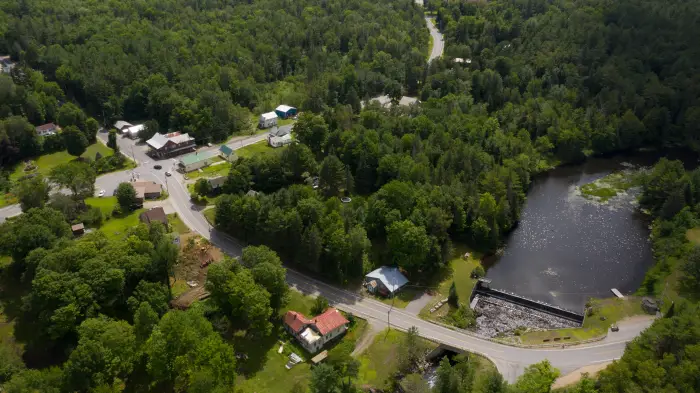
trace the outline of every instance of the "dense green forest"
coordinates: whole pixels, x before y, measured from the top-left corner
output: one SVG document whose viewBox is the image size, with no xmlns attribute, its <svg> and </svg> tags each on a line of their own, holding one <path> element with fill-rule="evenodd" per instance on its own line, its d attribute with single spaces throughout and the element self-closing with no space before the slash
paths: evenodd
<svg viewBox="0 0 700 393">
<path fill-rule="evenodd" d="M 247 108 L 258 112 L 270 110 L 282 102 L 315 111 L 348 103 L 359 111 L 360 99 L 386 92 L 401 95 L 401 86 L 415 91 L 424 71 L 428 38 L 421 11 L 408 0 L 383 2 L 353 1 L 274 1 L 238 2 L 229 0 L 187 1 L 164 0 L 87 2 L 80 0 L 29 0 L 0 3 L 0 21 L 6 21 L 0 33 L 0 47 L 22 63 L 41 71 L 64 89 L 67 99 L 76 101 L 107 124 L 118 118 L 156 120 L 161 128 L 188 132 L 199 141 L 221 141 L 233 132 L 248 128 L 249 118 Z"/>
<path fill-rule="evenodd" d="M 2 272 L 2 311 L 15 322 L 15 336 L 24 346 L 23 353 L 0 353 L 0 382 L 6 392 L 221 392 L 235 390 L 237 353 L 230 340 L 234 332 L 253 342 L 270 333 L 288 296 L 281 259 L 340 283 L 356 280 L 374 264 L 398 264 L 416 281 L 439 270 L 452 254 L 452 243 L 459 240 L 485 252 L 494 249 L 517 222 L 531 177 L 555 165 L 646 145 L 685 145 L 698 149 L 700 114 L 700 51 L 693 40 L 700 35 L 698 2 L 645 0 L 426 2 L 446 36 L 447 55 L 426 65 L 427 34 L 421 9 L 409 1 L 264 1 L 240 3 L 220 0 L 72 1 L 25 0 L 0 2 L 0 48 L 20 63 L 9 77 L 0 74 L 0 157 L 3 167 L 38 154 L 93 141 L 98 120 L 108 123 L 117 118 L 155 120 L 160 128 L 191 132 L 199 142 L 222 140 L 248 124 L 250 112 L 267 111 L 283 101 L 305 111 L 294 127 L 296 142 L 281 153 L 242 159 L 233 165 L 216 208 L 216 226 L 250 244 L 240 259 L 212 265 L 207 286 L 213 297 L 187 311 L 170 310 L 169 273 L 179 254 L 160 225 L 134 227 L 118 242 L 98 233 L 70 240 L 69 214 L 57 204 L 32 209 L 0 226 L 0 253 L 13 261 Z M 699 392 L 700 315 L 696 301 L 700 293 L 700 251 L 687 240 L 686 232 L 700 224 L 700 171 L 687 173 L 680 163 L 663 160 L 645 177 L 641 205 L 655 217 L 652 236 L 657 261 L 639 292 L 662 298 L 666 315 L 630 345 L 624 356 L 595 380 L 586 378 L 569 390 L 576 392 Z M 468 357 L 440 365 L 434 393 L 549 392 L 558 372 L 546 363 L 534 365 L 511 387 L 496 373 L 477 388 Z M 315 393 L 356 392 L 357 362 L 346 355 L 315 368 L 308 389 Z M 418 95 L 422 102 L 418 107 L 386 109 L 371 105 L 361 110 L 360 99 L 382 93 Z M 32 125 L 52 120 L 69 129 L 60 140 L 38 139 Z M 401 387 L 406 392 L 430 392 L 426 384 L 409 377 Z M 407 351 L 402 376 L 415 371 L 416 351 Z M 86 197 L 76 185 L 72 198 L 77 203 Z M 69 167 L 61 177 L 71 186 Z"/>
</svg>

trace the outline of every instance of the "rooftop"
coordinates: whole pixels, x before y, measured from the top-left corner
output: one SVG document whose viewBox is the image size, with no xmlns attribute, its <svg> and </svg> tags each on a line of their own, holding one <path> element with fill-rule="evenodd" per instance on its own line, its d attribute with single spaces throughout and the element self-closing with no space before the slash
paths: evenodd
<svg viewBox="0 0 700 393">
<path fill-rule="evenodd" d="M 296 109 L 295 108 L 287 105 L 279 105 L 275 110 L 277 111 L 286 112 L 292 109 Z"/>
<path fill-rule="evenodd" d="M 221 186 L 226 182 L 227 178 L 227 176 L 218 176 L 220 177 L 210 178 L 208 180 L 210 184 L 213 188 L 217 188 Z"/>
<path fill-rule="evenodd" d="M 146 194 L 161 193 L 162 189 L 161 185 L 155 182 L 151 181 L 140 181 L 132 183 L 132 184 L 139 198 L 144 198 Z"/>
<path fill-rule="evenodd" d="M 285 314 L 284 323 L 295 332 L 299 332 L 305 327 L 309 325 L 314 325 L 320 334 L 324 335 L 341 326 L 348 324 L 349 322 L 336 308 L 328 308 L 325 312 L 312 319 L 309 319 L 302 314 L 294 311 L 289 311 Z"/>
<path fill-rule="evenodd" d="M 79 224 L 72 225 L 71 228 L 73 232 L 77 231 L 84 230 L 84 225 L 83 223 L 79 223 Z"/>
<path fill-rule="evenodd" d="M 189 165 L 205 160 L 215 157 L 218 153 L 214 150 L 209 150 L 207 151 L 197 152 L 185 156 L 180 159 L 180 163 L 183 165 Z"/>
<path fill-rule="evenodd" d="M 348 324 L 349 322 L 337 309 L 333 308 L 328 308 L 325 312 L 318 316 L 313 319 L 313 321 L 321 334 L 324 335 L 337 328 L 344 325 Z"/>
<path fill-rule="evenodd" d="M 274 112 L 269 112 L 261 114 L 261 116 L 264 120 L 268 120 L 273 119 L 278 117 L 276 113 L 273 111 Z"/>
<path fill-rule="evenodd" d="M 120 130 L 125 127 L 132 127 L 133 125 L 125 121 L 120 121 L 117 121 L 114 125 L 115 128 Z"/>
<path fill-rule="evenodd" d="M 403 275 L 397 267 L 383 266 L 367 274 L 366 277 L 372 278 L 381 281 L 388 290 L 393 293 L 399 289 L 403 286 L 408 283 L 408 279 Z"/>
<path fill-rule="evenodd" d="M 138 218 L 143 222 L 149 224 L 156 221 L 160 222 L 167 225 L 167 217 L 163 208 L 161 207 L 156 207 L 142 213 Z"/>
<path fill-rule="evenodd" d="M 43 131 L 55 129 L 57 126 L 53 123 L 49 123 L 36 127 L 37 132 L 38 131 Z"/>
<path fill-rule="evenodd" d="M 143 124 L 139 125 L 132 126 L 126 129 L 125 132 L 132 135 L 136 135 L 137 134 L 145 128 L 145 125 Z"/>
<path fill-rule="evenodd" d="M 290 135 L 291 131 L 290 127 L 275 127 L 270 131 L 270 135 L 274 137 L 281 137 L 286 135 Z"/>
<path fill-rule="evenodd" d="M 156 133 L 152 138 L 147 141 L 147 144 L 152 148 L 156 150 L 160 149 L 167 144 L 168 141 L 171 141 L 176 144 L 180 144 L 194 140 L 194 138 L 190 137 L 187 133 L 183 134 L 179 132 L 172 132 L 174 133 L 164 134 Z"/>
<path fill-rule="evenodd" d="M 219 151 L 223 154 L 227 156 L 233 153 L 233 149 L 230 147 L 226 145 L 221 145 L 219 149 Z"/>
</svg>

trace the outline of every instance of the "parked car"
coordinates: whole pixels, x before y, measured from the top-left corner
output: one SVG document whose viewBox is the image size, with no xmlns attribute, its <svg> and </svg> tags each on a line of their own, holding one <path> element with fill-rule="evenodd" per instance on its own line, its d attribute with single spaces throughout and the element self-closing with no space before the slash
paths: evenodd
<svg viewBox="0 0 700 393">
<path fill-rule="evenodd" d="M 100 190 L 98 194 L 99 197 L 103 197 L 105 194 L 105 190 Z"/>
<path fill-rule="evenodd" d="M 160 165 L 154 165 L 154 169 L 158 170 L 162 169 L 162 166 Z"/>
<path fill-rule="evenodd" d="M 165 175 L 169 177 L 170 176 L 172 175 L 171 172 L 167 171 L 166 170 Z"/>
<path fill-rule="evenodd" d="M 614 332 L 618 332 L 619 330 L 619 326 L 616 324 L 612 324 L 611 327 L 611 331 Z"/>
</svg>

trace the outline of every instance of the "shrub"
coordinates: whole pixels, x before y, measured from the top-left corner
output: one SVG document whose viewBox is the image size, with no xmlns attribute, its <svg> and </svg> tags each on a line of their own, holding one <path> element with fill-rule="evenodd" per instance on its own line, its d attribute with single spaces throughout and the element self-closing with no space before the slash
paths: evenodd
<svg viewBox="0 0 700 393">
<path fill-rule="evenodd" d="M 89 227 L 100 227 L 103 221 L 103 217 L 102 213 L 100 209 L 96 207 L 89 207 L 86 211 L 81 214 L 81 219 L 84 224 Z"/>
<path fill-rule="evenodd" d="M 480 264 L 473 269 L 471 273 L 471 277 L 476 279 L 481 278 L 485 276 L 485 271 L 484 269 Z"/>
</svg>

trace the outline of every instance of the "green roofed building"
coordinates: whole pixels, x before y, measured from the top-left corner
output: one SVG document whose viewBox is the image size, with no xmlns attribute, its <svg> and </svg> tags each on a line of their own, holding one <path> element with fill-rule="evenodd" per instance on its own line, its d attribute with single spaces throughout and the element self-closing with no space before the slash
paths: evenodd
<svg viewBox="0 0 700 393">
<path fill-rule="evenodd" d="M 219 155 L 225 160 L 230 162 L 234 162 L 237 158 L 237 156 L 232 148 L 226 145 L 221 145 L 219 149 Z"/>
<path fill-rule="evenodd" d="M 189 172 L 208 166 L 216 160 L 218 153 L 216 150 L 210 150 L 208 151 L 198 152 L 184 156 L 179 161 L 179 165 L 185 172 Z"/>
</svg>

